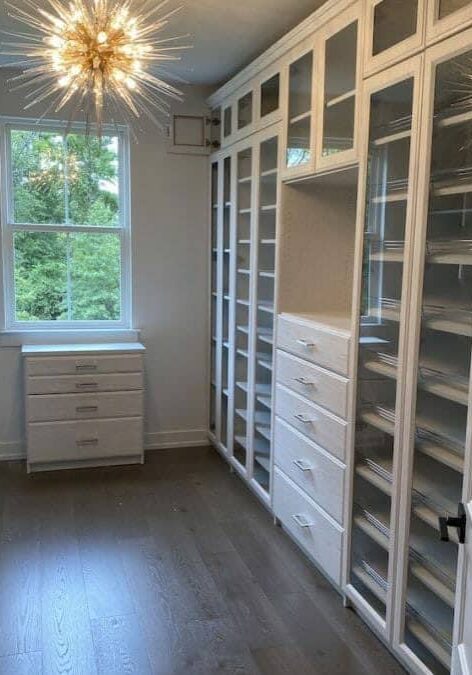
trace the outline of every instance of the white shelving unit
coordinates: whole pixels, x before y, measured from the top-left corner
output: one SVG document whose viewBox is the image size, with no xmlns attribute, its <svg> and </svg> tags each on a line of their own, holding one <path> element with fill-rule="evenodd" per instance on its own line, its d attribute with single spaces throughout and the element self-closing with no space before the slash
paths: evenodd
<svg viewBox="0 0 472 675">
<path fill-rule="evenodd" d="M 470 0 L 330 0 L 210 99 L 223 149 L 212 156 L 211 395 L 210 438 L 239 474 L 270 509 L 291 536 L 412 674 L 428 675 L 472 673 L 472 400 L 471 388 L 472 306 L 472 90 L 468 76 L 472 57 L 472 4 Z M 459 521 L 465 523 L 466 545 L 462 543 Z"/>
</svg>

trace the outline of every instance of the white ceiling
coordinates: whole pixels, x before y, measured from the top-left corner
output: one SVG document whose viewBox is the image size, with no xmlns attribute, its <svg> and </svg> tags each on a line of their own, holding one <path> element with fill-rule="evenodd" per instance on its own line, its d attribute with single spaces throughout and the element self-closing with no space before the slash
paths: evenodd
<svg viewBox="0 0 472 675">
<path fill-rule="evenodd" d="M 191 84 L 203 84 L 216 86 L 223 83 L 316 9 L 323 4 L 325 0 L 182 0 L 183 9 L 174 19 L 169 29 L 169 35 L 190 33 L 193 48 L 185 53 L 181 62 L 172 66 L 172 71 Z M 18 25 L 7 16 L 4 0 L 0 0 L 0 30 L 18 30 Z M 0 64 L 6 65 L 8 61 L 0 55 Z M 181 5 L 180 0 L 175 0 L 175 6 Z M 20 7 L 22 0 L 17 0 Z"/>
</svg>

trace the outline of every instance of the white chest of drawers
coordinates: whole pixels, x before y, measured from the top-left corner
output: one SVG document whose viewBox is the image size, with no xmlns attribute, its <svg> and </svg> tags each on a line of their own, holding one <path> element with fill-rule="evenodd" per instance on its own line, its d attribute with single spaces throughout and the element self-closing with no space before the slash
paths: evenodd
<svg viewBox="0 0 472 675">
<path fill-rule="evenodd" d="M 72 467 L 138 463 L 143 463 L 143 401 L 144 391 L 143 360 L 144 346 L 139 343 L 80 345 L 26 345 L 21 349 L 24 361 L 27 464 L 29 472 Z"/>
<path fill-rule="evenodd" d="M 326 325 L 299 316 L 283 314 L 278 319 L 276 373 L 274 453 L 275 470 L 274 475 L 273 506 L 276 517 L 299 544 L 317 564 L 338 586 L 341 582 L 341 566 L 344 542 L 344 528 L 343 517 L 344 507 L 346 446 L 348 434 L 347 412 L 350 382 L 347 376 L 349 369 L 350 337 L 349 331 L 338 326 Z"/>
</svg>

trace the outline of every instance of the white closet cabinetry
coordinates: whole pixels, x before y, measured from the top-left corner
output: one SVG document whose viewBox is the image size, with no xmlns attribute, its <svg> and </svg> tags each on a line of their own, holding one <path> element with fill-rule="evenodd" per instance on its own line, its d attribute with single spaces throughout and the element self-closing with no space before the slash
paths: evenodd
<svg viewBox="0 0 472 675">
<path fill-rule="evenodd" d="M 213 202 L 213 241 L 217 243 L 212 252 L 213 286 L 211 305 L 212 325 L 215 329 L 212 350 L 212 399 L 210 426 L 211 438 L 233 466 L 265 502 L 269 505 L 272 474 L 272 410 L 273 388 L 275 292 L 277 254 L 278 174 L 280 145 L 278 125 L 274 125 L 236 145 L 213 161 L 213 175 L 219 177 L 219 188 Z"/>
</svg>

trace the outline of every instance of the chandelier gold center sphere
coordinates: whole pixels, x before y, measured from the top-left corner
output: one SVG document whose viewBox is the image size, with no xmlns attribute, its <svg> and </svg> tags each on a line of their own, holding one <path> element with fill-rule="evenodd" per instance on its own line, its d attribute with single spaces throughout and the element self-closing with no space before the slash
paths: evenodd
<svg viewBox="0 0 472 675">
<path fill-rule="evenodd" d="M 170 99 L 182 99 L 182 94 L 176 87 L 165 81 L 158 69 L 179 58 L 178 51 L 188 47 L 178 44 L 179 38 L 162 36 L 170 18 L 179 10 L 175 9 L 163 15 L 162 10 L 167 1 L 156 6 L 154 1 L 80 0 L 73 0 L 66 5 L 59 0 L 47 0 L 46 8 L 40 8 L 31 0 L 22 0 L 22 5 L 7 2 L 10 15 L 34 31 L 29 33 L 8 33 L 22 42 L 9 43 L 9 50 L 3 54 L 19 56 L 26 60 L 19 63 L 23 71 L 20 76 L 13 78 L 14 88 L 27 88 L 25 109 L 49 100 L 47 111 L 59 112 L 68 104 L 75 118 L 82 112 L 88 121 L 93 120 L 100 130 L 105 117 L 114 121 L 136 121 L 144 114 L 160 126 L 164 125 L 161 117 L 168 114 Z"/>
</svg>

